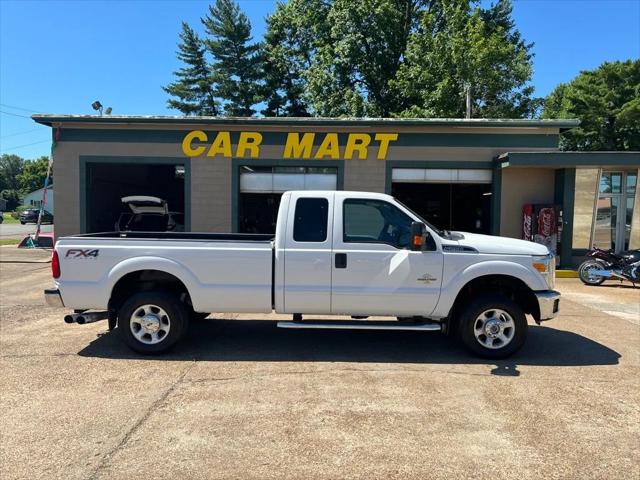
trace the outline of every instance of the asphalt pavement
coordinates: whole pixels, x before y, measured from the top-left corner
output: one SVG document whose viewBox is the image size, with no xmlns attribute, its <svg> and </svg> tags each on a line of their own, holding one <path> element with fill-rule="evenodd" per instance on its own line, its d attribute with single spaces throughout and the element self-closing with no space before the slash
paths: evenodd
<svg viewBox="0 0 640 480">
<path fill-rule="evenodd" d="M 0 226 L 0 238 L 6 239 L 13 238 L 22 238 L 28 234 L 35 233 L 36 229 L 36 224 L 28 224 L 22 225 L 19 223 L 15 224 L 3 223 Z M 55 229 L 53 224 L 45 224 L 41 226 L 41 232 L 51 232 Z"/>
<path fill-rule="evenodd" d="M 218 314 L 192 325 L 187 339 L 167 356 L 142 357 L 125 348 L 104 321 L 82 326 L 63 324 L 65 310 L 43 306 L 42 289 L 52 284 L 47 263 L 0 263 L 0 478 L 121 479 L 139 478 L 256 479 L 414 478 L 419 479 L 486 478 L 497 479 L 621 479 L 640 478 L 640 331 L 636 323 L 567 295 L 562 302 L 560 316 L 541 327 L 531 323 L 525 348 L 509 360 L 492 362 L 473 357 L 451 340 L 434 333 L 279 330 L 272 321 L 280 316 Z M 622 304 L 637 300 L 636 291 L 609 287 L 589 289 L 570 279 L 557 281 L 560 291 L 576 291 Z"/>
</svg>

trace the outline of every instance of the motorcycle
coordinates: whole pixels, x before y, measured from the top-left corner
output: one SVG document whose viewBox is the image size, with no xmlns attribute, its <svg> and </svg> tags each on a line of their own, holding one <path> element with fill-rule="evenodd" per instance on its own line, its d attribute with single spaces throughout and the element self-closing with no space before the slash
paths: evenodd
<svg viewBox="0 0 640 480">
<path fill-rule="evenodd" d="M 640 283 L 640 249 L 617 254 L 611 249 L 607 250 L 595 248 L 586 253 L 587 258 L 580 266 L 578 270 L 579 277 L 582 282 L 587 285 L 601 285 L 606 279 L 614 279 L 630 281 L 635 286 L 636 282 Z"/>
</svg>

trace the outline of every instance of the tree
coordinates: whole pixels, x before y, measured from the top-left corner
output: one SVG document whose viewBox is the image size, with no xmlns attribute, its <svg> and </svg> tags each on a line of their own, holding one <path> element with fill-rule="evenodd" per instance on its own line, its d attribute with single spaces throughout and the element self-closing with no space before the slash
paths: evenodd
<svg viewBox="0 0 640 480">
<path fill-rule="evenodd" d="M 266 116 L 279 116 L 302 117 L 309 116 L 309 107 L 304 96 L 306 86 L 302 74 L 305 69 L 310 67 L 310 61 L 309 52 L 311 48 L 301 34 L 306 30 L 303 25 L 299 24 L 300 16 L 295 17 L 294 13 L 300 9 L 299 0 L 294 0 L 287 3 L 277 3 L 275 12 L 266 19 L 267 27 L 262 48 L 264 82 L 264 99 L 267 107 L 260 112 Z"/>
<path fill-rule="evenodd" d="M 23 170 L 25 161 L 23 158 L 16 155 L 4 154 L 0 158 L 0 197 L 6 201 L 6 206 L 7 210 L 13 210 L 19 205 L 20 187 L 19 177 Z"/>
<path fill-rule="evenodd" d="M 162 89 L 175 98 L 167 100 L 167 105 L 171 108 L 177 109 L 185 115 L 194 115 L 215 116 L 219 114 L 219 103 L 216 98 L 214 80 L 205 57 L 205 49 L 201 39 L 186 22 L 182 22 L 182 30 L 178 47 L 177 57 L 186 65 L 173 73 L 177 79 Z"/>
<path fill-rule="evenodd" d="M 347 0 L 292 0 L 279 6 L 268 20 L 267 38 L 274 38 L 265 42 L 265 57 L 267 68 L 274 64 L 275 77 L 284 81 L 268 83 L 268 100 L 273 105 L 265 112 L 286 111 L 285 93 L 293 92 L 292 98 L 305 100 L 314 116 L 436 116 L 463 117 L 465 113 L 465 91 L 470 87 L 474 117 L 528 117 L 536 114 L 540 101 L 532 97 L 533 87 L 529 84 L 532 70 L 531 44 L 525 43 L 512 21 L 510 0 L 501 0 L 488 8 L 481 8 L 479 0 L 362 0 L 358 2 Z M 290 83 L 294 88 L 287 88 L 286 79 L 294 79 Z"/>
<path fill-rule="evenodd" d="M 628 60 L 623 62 L 605 62 L 593 71 L 583 71 L 569 83 L 558 85 L 545 100 L 543 118 L 578 118 L 581 122 L 579 127 L 564 133 L 561 138 L 561 149 L 566 150 L 640 150 L 640 60 Z"/>
<path fill-rule="evenodd" d="M 44 186 L 44 181 L 47 175 L 49 159 L 47 156 L 43 156 L 37 159 L 24 162 L 24 166 L 21 173 L 18 175 L 19 189 L 22 195 L 27 194 Z M 49 184 L 52 183 L 51 178 Z"/>
<path fill-rule="evenodd" d="M 217 85 L 216 95 L 224 102 L 224 113 L 230 116 L 252 116 L 255 112 L 253 106 L 261 101 L 261 86 L 259 82 L 262 74 L 261 69 L 261 57 L 259 53 L 260 45 L 256 43 L 251 43 L 251 25 L 245 14 L 241 12 L 238 4 L 231 0 L 216 0 L 215 6 L 209 6 L 209 14 L 203 18 L 202 22 L 209 37 L 204 40 L 205 45 L 213 57 L 213 68 Z"/>
<path fill-rule="evenodd" d="M 401 66 L 396 85 L 408 104 L 400 115 L 407 116 L 448 117 L 464 117 L 466 113 L 466 93 L 468 88 L 471 99 L 473 117 L 496 118 L 518 118 L 535 116 L 541 103 L 539 99 L 532 98 L 533 88 L 529 83 L 532 75 L 532 45 L 524 42 L 511 17 L 512 8 L 509 0 L 501 0 L 487 9 L 481 9 L 477 2 L 465 0 L 442 0 L 437 7 L 429 10 L 421 17 L 420 28 L 412 34 L 408 44 L 405 63 Z"/>
</svg>

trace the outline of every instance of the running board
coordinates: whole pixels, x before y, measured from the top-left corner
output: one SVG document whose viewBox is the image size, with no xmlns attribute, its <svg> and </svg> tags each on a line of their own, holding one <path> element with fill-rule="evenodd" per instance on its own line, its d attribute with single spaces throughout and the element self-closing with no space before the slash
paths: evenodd
<svg viewBox="0 0 640 480">
<path fill-rule="evenodd" d="M 442 326 L 438 323 L 411 323 L 389 322 L 378 321 L 366 322 L 361 321 L 355 322 L 341 321 L 339 320 L 334 322 L 288 321 L 280 321 L 276 324 L 279 328 L 302 329 L 335 329 L 358 330 L 390 330 L 413 331 L 442 331 Z"/>
</svg>

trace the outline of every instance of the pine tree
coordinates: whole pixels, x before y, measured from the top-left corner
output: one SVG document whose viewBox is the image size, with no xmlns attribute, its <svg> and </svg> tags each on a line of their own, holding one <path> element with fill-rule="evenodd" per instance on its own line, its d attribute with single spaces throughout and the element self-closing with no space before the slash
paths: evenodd
<svg viewBox="0 0 640 480">
<path fill-rule="evenodd" d="M 305 117 L 309 116 L 308 106 L 304 97 L 305 81 L 302 77 L 302 72 L 310 66 L 309 49 L 301 37 L 301 31 L 296 22 L 292 22 L 297 4 L 291 2 L 277 4 L 275 13 L 267 17 L 267 26 L 262 47 L 265 103 L 267 107 L 260 112 L 266 116 L 276 116 Z"/>
<path fill-rule="evenodd" d="M 251 25 L 246 15 L 240 11 L 238 4 L 232 0 L 216 0 L 215 5 L 209 7 L 209 14 L 201 20 L 210 38 L 205 39 L 204 43 L 213 57 L 213 66 L 218 86 L 216 92 L 224 103 L 224 112 L 229 116 L 251 116 L 256 112 L 252 107 L 261 101 L 261 87 L 259 82 L 262 75 L 261 68 L 260 47 L 259 43 L 251 43 Z"/>
<path fill-rule="evenodd" d="M 216 99 L 214 89 L 214 81 L 205 57 L 205 49 L 201 40 L 195 32 L 186 22 L 182 22 L 182 30 L 178 47 L 177 58 L 186 65 L 173 73 L 177 79 L 162 89 L 174 97 L 167 100 L 167 105 L 187 115 L 217 116 L 219 112 L 219 103 Z"/>
</svg>

